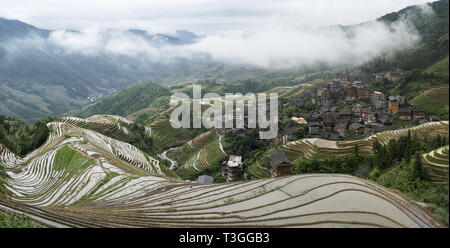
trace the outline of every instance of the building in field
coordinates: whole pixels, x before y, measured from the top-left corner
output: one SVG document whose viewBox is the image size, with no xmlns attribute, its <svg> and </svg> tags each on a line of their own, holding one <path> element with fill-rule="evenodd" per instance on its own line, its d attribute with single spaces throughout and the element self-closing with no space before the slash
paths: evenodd
<svg viewBox="0 0 450 248">
<path fill-rule="evenodd" d="M 276 150 L 269 154 L 272 175 L 277 177 L 287 175 L 285 174 L 291 173 L 293 169 L 293 165 L 291 161 L 288 159 L 284 153 L 278 150 Z"/>
<path fill-rule="evenodd" d="M 365 127 L 362 125 L 358 123 L 352 123 L 350 126 L 350 128 L 354 130 L 356 135 L 358 136 L 366 134 L 365 133 Z"/>
<path fill-rule="evenodd" d="M 369 99 L 370 97 L 370 91 L 368 89 L 360 88 L 357 91 L 357 98 L 358 100 L 365 99 Z"/>
<path fill-rule="evenodd" d="M 240 178 L 242 173 L 243 166 L 242 161 L 242 157 L 240 156 L 230 155 L 228 161 L 225 161 L 222 165 L 222 175 L 225 179 L 225 180 L 229 182 L 234 181 Z"/>
<path fill-rule="evenodd" d="M 345 132 L 347 129 L 347 123 L 345 122 L 338 122 L 337 124 L 336 122 L 334 129 L 337 134 L 341 137 L 344 137 L 345 136 Z"/>
<path fill-rule="evenodd" d="M 422 119 L 426 117 L 426 111 L 424 109 L 420 108 L 413 108 L 411 109 L 412 113 L 412 116 L 414 120 L 418 119 Z"/>
<path fill-rule="evenodd" d="M 383 76 L 386 76 L 384 77 L 391 81 L 396 82 L 400 81 L 401 79 L 401 75 L 399 73 L 393 72 L 389 72 L 387 73 Z"/>
<path fill-rule="evenodd" d="M 357 96 L 357 88 L 353 86 L 349 85 L 348 84 L 345 88 L 345 96 L 351 98 L 356 98 Z"/>
<path fill-rule="evenodd" d="M 412 113 L 410 109 L 405 107 L 402 107 L 401 109 L 400 107 L 397 113 L 399 119 L 402 120 L 411 120 L 412 118 Z"/>
<path fill-rule="evenodd" d="M 385 100 L 385 96 L 382 92 L 376 91 L 374 91 L 371 95 L 371 104 L 374 105 L 378 102 L 380 101 L 384 101 Z"/>
<path fill-rule="evenodd" d="M 390 114 L 394 114 L 398 113 L 399 107 L 399 103 L 398 99 L 391 99 L 393 100 L 389 100 L 388 106 L 388 110 Z"/>
</svg>

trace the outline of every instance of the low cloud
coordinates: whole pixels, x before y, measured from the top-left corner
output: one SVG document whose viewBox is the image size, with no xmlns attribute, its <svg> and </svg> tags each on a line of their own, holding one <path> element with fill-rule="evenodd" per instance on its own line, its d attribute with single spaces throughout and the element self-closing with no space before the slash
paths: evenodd
<svg viewBox="0 0 450 248">
<path fill-rule="evenodd" d="M 225 31 L 220 34 L 202 36 L 195 43 L 183 44 L 175 44 L 165 41 L 165 36 L 137 34 L 126 30 L 102 29 L 95 28 L 85 29 L 79 32 L 60 30 L 51 32 L 47 40 L 46 46 L 39 43 L 40 47 L 52 47 L 52 53 L 61 54 L 80 54 L 84 56 L 117 55 L 140 59 L 145 62 L 166 64 L 171 63 L 179 59 L 201 59 L 208 58 L 216 61 L 230 64 L 247 65 L 269 69 L 292 69 L 325 64 L 329 66 L 346 65 L 360 63 L 380 55 L 394 51 L 412 47 L 420 41 L 418 33 L 406 16 L 389 25 L 378 21 L 373 21 L 349 27 L 336 26 L 323 28 L 299 26 L 281 21 L 256 27 L 250 31 Z M 423 13 L 432 14 L 431 7 L 421 6 Z"/>
<path fill-rule="evenodd" d="M 115 31 L 85 30 L 79 33 L 64 31 L 55 31 L 50 35 L 49 42 L 61 48 L 64 53 L 78 52 L 88 56 L 93 56 L 97 54 L 111 54 L 131 56 L 144 56 L 152 62 L 168 63 L 178 58 L 186 58 L 191 59 L 200 55 L 206 55 L 219 62 L 234 64 L 251 65 L 264 68 L 281 69 L 289 69 L 306 66 L 313 66 L 317 64 L 338 65 L 362 62 L 381 54 L 412 47 L 419 41 L 419 36 L 407 19 L 402 19 L 389 26 L 383 23 L 375 21 L 356 26 L 346 31 L 337 26 L 329 28 L 302 28 L 286 25 L 275 25 L 267 26 L 251 33 L 239 31 L 227 32 L 223 34 L 207 36 L 193 44 L 183 45 L 165 45 L 157 46 L 151 41 L 139 36 L 122 31 Z"/>
<path fill-rule="evenodd" d="M 390 27 L 380 22 L 371 22 L 356 27 L 351 31 L 345 31 L 339 27 L 316 29 L 301 29 L 293 27 L 279 26 L 269 27 L 250 34 L 244 33 L 233 33 L 222 36 L 209 36 L 188 48 L 193 51 L 207 53 L 214 59 L 230 63 L 249 64 L 265 68 L 284 69 L 306 66 L 313 66 L 319 63 L 330 65 L 338 65 L 363 62 L 378 55 L 400 49 L 410 48 L 420 40 L 417 32 L 405 19 L 395 23 Z"/>
</svg>

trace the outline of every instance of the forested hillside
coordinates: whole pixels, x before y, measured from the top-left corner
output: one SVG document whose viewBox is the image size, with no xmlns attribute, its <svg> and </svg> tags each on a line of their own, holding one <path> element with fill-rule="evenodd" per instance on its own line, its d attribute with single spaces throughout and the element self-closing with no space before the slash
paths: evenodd
<svg viewBox="0 0 450 248">
<path fill-rule="evenodd" d="M 114 95 L 107 97 L 96 103 L 81 110 L 70 112 L 66 115 L 82 117 L 87 117 L 98 114 L 110 114 L 124 116 L 129 115 L 141 109 L 149 107 L 158 107 L 158 98 L 170 95 L 170 91 L 168 88 L 155 83 L 145 82 L 127 88 Z"/>
<path fill-rule="evenodd" d="M 46 124 L 51 121 L 57 119 L 53 117 L 37 121 L 34 125 L 25 125 L 22 121 L 11 118 L 6 118 L 0 115 L 0 144 L 4 145 L 12 152 L 19 155 L 23 156 L 34 150 L 43 144 L 47 139 L 49 135 L 49 130 Z"/>
<path fill-rule="evenodd" d="M 409 95 L 411 97 L 415 97 L 422 91 L 428 88 L 439 86 L 448 85 L 449 78 L 448 76 L 449 64 L 448 60 L 449 52 L 449 0 L 432 2 L 428 5 L 433 12 L 412 6 L 401 11 L 392 13 L 384 16 L 379 19 L 384 22 L 391 23 L 406 15 L 411 16 L 410 20 L 412 24 L 417 30 L 420 36 L 421 41 L 418 46 L 412 49 L 401 51 L 384 56 L 378 57 L 361 66 L 361 71 L 367 73 L 373 73 L 389 71 L 396 71 L 402 73 L 403 77 L 400 83 L 396 84 L 392 90 L 393 94 Z"/>
</svg>

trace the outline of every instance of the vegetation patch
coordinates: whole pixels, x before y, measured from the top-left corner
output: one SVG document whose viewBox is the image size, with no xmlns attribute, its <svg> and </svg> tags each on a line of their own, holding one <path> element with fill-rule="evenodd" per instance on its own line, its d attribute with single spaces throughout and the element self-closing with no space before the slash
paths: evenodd
<svg viewBox="0 0 450 248">
<path fill-rule="evenodd" d="M 40 224 L 23 215 L 17 215 L 17 214 L 0 211 L 0 228 L 40 228 L 44 227 Z"/>
<path fill-rule="evenodd" d="M 13 118 L 6 118 L 0 115 L 0 143 L 4 145 L 12 152 L 20 156 L 25 156 L 25 155 L 41 146 L 46 141 L 49 136 L 50 131 L 47 126 L 47 123 L 52 121 L 56 119 L 55 117 L 51 117 L 38 121 L 34 124 L 28 125 L 21 121 Z"/>
<path fill-rule="evenodd" d="M 53 165 L 54 169 L 58 171 L 63 170 L 68 173 L 74 176 L 78 175 L 87 168 L 94 163 L 93 159 L 85 156 L 69 147 L 69 146 L 65 145 L 58 150 L 55 156 Z"/>
<path fill-rule="evenodd" d="M 441 88 L 434 88 L 426 91 L 422 93 L 413 99 L 412 98 L 411 103 L 418 107 L 425 109 L 428 112 L 436 114 L 439 117 L 443 119 L 448 119 L 449 107 L 449 87 L 443 87 Z"/>
</svg>

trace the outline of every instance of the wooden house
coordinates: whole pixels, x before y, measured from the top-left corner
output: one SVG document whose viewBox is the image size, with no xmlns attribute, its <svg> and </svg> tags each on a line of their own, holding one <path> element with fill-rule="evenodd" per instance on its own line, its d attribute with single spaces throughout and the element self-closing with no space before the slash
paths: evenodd
<svg viewBox="0 0 450 248">
<path fill-rule="evenodd" d="M 270 162 L 272 173 L 275 176 L 283 176 L 293 171 L 293 166 L 292 162 L 288 159 L 284 153 L 278 150 L 276 150 L 269 154 Z"/>
</svg>

